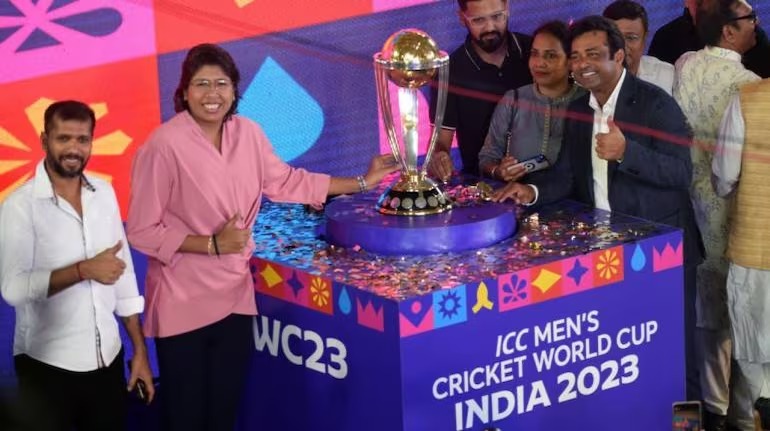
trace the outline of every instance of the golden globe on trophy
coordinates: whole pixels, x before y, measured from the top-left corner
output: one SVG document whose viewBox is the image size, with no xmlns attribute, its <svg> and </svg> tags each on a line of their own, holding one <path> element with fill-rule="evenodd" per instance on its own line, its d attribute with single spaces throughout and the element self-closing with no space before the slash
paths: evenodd
<svg viewBox="0 0 770 431">
<path fill-rule="evenodd" d="M 400 167 L 400 179 L 379 198 L 377 208 L 380 213 L 398 215 L 419 216 L 435 214 L 451 209 L 451 201 L 437 183 L 427 176 L 427 167 L 434 149 L 442 122 L 446 103 L 449 56 L 438 48 L 434 40 L 423 31 L 415 29 L 403 29 L 391 35 L 384 44 L 382 50 L 374 55 L 374 66 L 378 97 L 384 125 L 391 151 Z M 419 88 L 432 82 L 438 73 L 436 109 L 433 128 L 422 168 L 417 163 L 419 143 L 418 125 Z M 398 104 L 394 107 L 391 102 L 389 82 L 397 86 Z"/>
</svg>

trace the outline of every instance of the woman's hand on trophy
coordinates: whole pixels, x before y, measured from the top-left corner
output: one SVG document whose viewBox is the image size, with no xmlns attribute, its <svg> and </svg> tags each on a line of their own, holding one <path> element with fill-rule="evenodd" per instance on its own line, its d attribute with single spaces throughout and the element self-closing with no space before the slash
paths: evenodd
<svg viewBox="0 0 770 431">
<path fill-rule="evenodd" d="M 368 189 L 375 187 L 384 177 L 399 168 L 394 156 L 391 154 L 387 154 L 383 155 L 378 155 L 373 157 L 370 162 L 369 168 L 364 178 Z"/>
<path fill-rule="evenodd" d="M 435 150 L 429 162 L 428 171 L 429 175 L 444 182 L 447 182 L 453 173 L 454 167 L 450 156 L 448 152 L 440 150 Z"/>
<path fill-rule="evenodd" d="M 511 182 L 493 192 L 490 200 L 494 202 L 501 202 L 511 198 L 516 204 L 529 205 L 533 203 L 536 197 L 534 186 L 515 182 Z"/>
<path fill-rule="evenodd" d="M 495 171 L 497 178 L 507 182 L 518 181 L 526 172 L 524 166 L 519 164 L 519 161 L 511 156 L 505 156 L 501 161 Z"/>
</svg>

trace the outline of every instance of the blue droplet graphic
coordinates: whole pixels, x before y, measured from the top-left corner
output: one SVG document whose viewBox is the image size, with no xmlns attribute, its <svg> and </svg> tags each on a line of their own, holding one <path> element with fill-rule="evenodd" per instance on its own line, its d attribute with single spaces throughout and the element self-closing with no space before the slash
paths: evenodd
<svg viewBox="0 0 770 431">
<path fill-rule="evenodd" d="M 640 245 L 637 244 L 631 260 L 631 266 L 633 270 L 637 272 L 641 271 L 644 267 L 646 263 L 646 257 Z"/>
<path fill-rule="evenodd" d="M 271 57 L 267 57 L 244 93 L 239 106 L 239 113 L 259 123 L 270 140 L 278 156 L 283 160 L 288 162 L 304 154 L 314 145 L 321 133 L 324 126 L 324 113 L 318 101 L 311 96 L 303 86 L 299 83 Z"/>
<path fill-rule="evenodd" d="M 352 309 L 352 302 L 350 297 L 347 291 L 347 288 L 343 287 L 338 300 L 338 307 L 341 312 L 346 315 L 349 315 Z"/>
</svg>

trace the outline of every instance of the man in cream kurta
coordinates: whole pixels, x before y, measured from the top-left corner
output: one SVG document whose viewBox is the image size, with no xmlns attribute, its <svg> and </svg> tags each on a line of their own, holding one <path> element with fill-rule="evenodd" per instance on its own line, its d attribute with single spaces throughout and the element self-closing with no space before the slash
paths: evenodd
<svg viewBox="0 0 770 431">
<path fill-rule="evenodd" d="M 691 150 L 693 169 L 692 197 L 697 221 L 706 251 L 706 259 L 698 269 L 696 307 L 697 319 L 696 340 L 700 357 L 700 377 L 704 406 L 708 414 L 716 415 L 723 424 L 728 411 L 730 395 L 729 384 L 730 380 L 731 346 L 725 289 L 728 265 L 724 254 L 728 232 L 728 201 L 716 195 L 711 184 L 711 168 L 713 152 L 723 112 L 740 85 L 758 79 L 757 75 L 745 69 L 741 62 L 741 54 L 751 47 L 747 41 L 752 38 L 756 24 L 743 20 L 730 21 L 733 17 L 719 17 L 720 11 L 703 12 L 701 33 L 711 33 L 713 38 L 702 51 L 684 53 L 676 63 L 676 80 L 674 95 L 694 131 L 694 144 Z M 742 0 L 736 0 L 732 9 L 735 16 L 749 15 L 751 7 Z M 754 418 L 739 414 L 734 422 L 748 425 Z M 722 27 L 717 22 L 731 22 Z"/>
<path fill-rule="evenodd" d="M 766 138 L 770 133 L 770 112 L 770 78 L 745 86 L 732 99 L 723 118 L 712 167 L 715 191 L 720 196 L 730 196 L 735 200 L 730 212 L 733 216 L 727 250 L 730 265 L 727 283 L 728 308 L 731 322 L 731 334 L 733 338 L 733 357 L 739 366 L 738 370 L 748 384 L 746 390 L 733 399 L 734 406 L 749 411 L 756 404 L 766 429 L 770 419 L 767 408 L 770 397 L 770 245 L 770 231 L 766 227 L 770 219 L 767 202 L 770 198 L 768 182 L 767 158 L 770 153 Z"/>
</svg>

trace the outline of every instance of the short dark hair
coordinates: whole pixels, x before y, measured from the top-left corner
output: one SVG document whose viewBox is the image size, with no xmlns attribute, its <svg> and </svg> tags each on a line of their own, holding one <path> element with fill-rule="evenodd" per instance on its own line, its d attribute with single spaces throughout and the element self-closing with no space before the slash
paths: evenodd
<svg viewBox="0 0 770 431">
<path fill-rule="evenodd" d="M 189 106 L 184 97 L 184 92 L 188 87 L 192 78 L 198 70 L 204 66 L 219 66 L 229 78 L 232 82 L 234 93 L 234 100 L 230 108 L 224 118 L 225 121 L 229 120 L 233 114 L 237 112 L 237 107 L 240 96 L 238 87 L 240 80 L 240 73 L 231 55 L 225 49 L 213 44 L 200 44 L 190 49 L 187 54 L 182 66 L 182 70 L 179 84 L 174 95 L 174 105 L 176 113 L 185 110 L 189 110 Z"/>
<path fill-rule="evenodd" d="M 467 9 L 467 4 L 470 2 L 479 1 L 481 0 L 457 0 L 458 4 L 459 7 L 461 11 L 466 11 Z M 507 5 L 508 1 L 506 0 L 502 0 L 503 3 Z"/>
<path fill-rule="evenodd" d="M 632 0 L 616 0 L 605 8 L 603 12 L 603 17 L 613 20 L 627 19 L 632 20 L 641 19 L 645 34 L 648 34 L 649 24 L 648 15 L 644 7 L 640 4 Z"/>
<path fill-rule="evenodd" d="M 591 15 L 583 18 L 573 23 L 570 27 L 569 41 L 570 47 L 570 53 L 572 43 L 576 38 L 584 34 L 594 31 L 606 32 L 610 57 L 613 57 L 617 51 L 625 49 L 625 41 L 622 34 L 614 22 L 601 16 L 595 15 Z"/>
<path fill-rule="evenodd" d="M 734 7 L 739 4 L 739 0 L 711 0 L 699 2 L 696 14 L 696 28 L 701 39 L 707 46 L 717 46 L 721 40 L 723 27 L 727 24 L 738 28 L 738 24 L 734 20 L 736 17 Z"/>
<path fill-rule="evenodd" d="M 82 102 L 73 100 L 66 100 L 53 103 L 45 110 L 44 117 L 44 131 L 47 135 L 53 127 L 54 120 L 58 119 L 62 121 L 76 120 L 90 123 L 92 136 L 95 128 L 95 113 L 89 106 Z"/>
<path fill-rule="evenodd" d="M 539 34 L 549 34 L 559 40 L 568 58 L 570 53 L 569 36 L 569 27 L 564 22 L 557 20 L 552 20 L 540 25 L 532 34 L 533 39 Z"/>
</svg>

